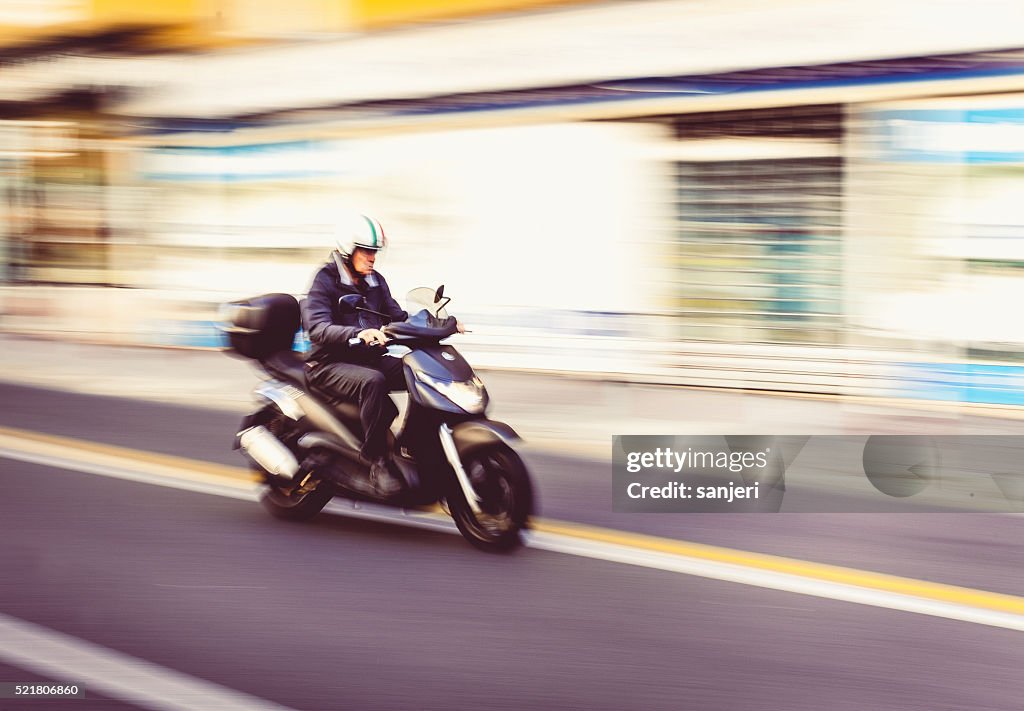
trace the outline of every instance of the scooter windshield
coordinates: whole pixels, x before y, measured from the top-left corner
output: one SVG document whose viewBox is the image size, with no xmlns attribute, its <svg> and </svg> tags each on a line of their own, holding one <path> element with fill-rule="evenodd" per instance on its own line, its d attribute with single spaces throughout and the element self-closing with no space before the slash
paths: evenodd
<svg viewBox="0 0 1024 711">
<path fill-rule="evenodd" d="M 432 316 L 439 319 L 446 319 L 449 315 L 444 307 L 450 299 L 443 297 L 437 303 L 435 300 L 436 290 L 428 287 L 421 287 L 410 290 L 406 297 L 406 310 L 411 315 L 419 312 L 425 310 Z"/>
<path fill-rule="evenodd" d="M 457 320 L 449 316 L 443 306 L 449 301 L 444 297 L 435 303 L 435 290 L 423 287 L 410 291 L 407 298 L 408 321 L 390 324 L 385 331 L 394 338 L 421 339 L 442 339 L 457 332 Z"/>
</svg>

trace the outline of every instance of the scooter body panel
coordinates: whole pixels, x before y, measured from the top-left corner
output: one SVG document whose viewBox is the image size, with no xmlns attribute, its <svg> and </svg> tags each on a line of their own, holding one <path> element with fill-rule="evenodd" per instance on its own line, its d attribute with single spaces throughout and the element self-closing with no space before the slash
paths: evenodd
<svg viewBox="0 0 1024 711">
<path fill-rule="evenodd" d="M 427 409 L 459 415 L 470 415 L 479 417 L 486 413 L 490 401 L 485 389 L 481 409 L 477 412 L 468 412 L 419 378 L 415 373 L 420 372 L 432 379 L 454 383 L 470 381 L 477 376 L 467 361 L 450 345 L 430 345 L 417 348 L 403 357 L 405 378 L 411 401 Z"/>
</svg>

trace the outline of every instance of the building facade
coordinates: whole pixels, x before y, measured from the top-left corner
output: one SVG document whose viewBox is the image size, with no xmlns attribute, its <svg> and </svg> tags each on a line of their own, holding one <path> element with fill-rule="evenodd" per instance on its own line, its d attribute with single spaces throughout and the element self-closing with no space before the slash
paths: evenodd
<svg viewBox="0 0 1024 711">
<path fill-rule="evenodd" d="M 150 88 L 112 101 L 105 185 L 110 226 L 98 232 L 112 243 L 97 282 L 163 292 L 169 318 L 207 324 L 216 302 L 262 289 L 301 293 L 330 246 L 330 223 L 339 209 L 374 212 L 392 231 L 393 248 L 384 260 L 390 280 L 411 287 L 443 281 L 479 329 L 471 348 L 489 365 L 624 373 L 660 381 L 755 388 L 1013 402 L 1024 333 L 1002 314 L 1022 288 L 1024 221 L 1018 201 L 1024 126 L 1024 58 L 1012 30 L 1024 16 L 1018 3 L 916 3 L 880 15 L 881 3 L 705 3 L 663 2 L 559 7 L 532 12 L 378 30 L 378 26 L 449 15 L 366 10 L 343 39 L 210 52 L 167 67 Z"/>
</svg>

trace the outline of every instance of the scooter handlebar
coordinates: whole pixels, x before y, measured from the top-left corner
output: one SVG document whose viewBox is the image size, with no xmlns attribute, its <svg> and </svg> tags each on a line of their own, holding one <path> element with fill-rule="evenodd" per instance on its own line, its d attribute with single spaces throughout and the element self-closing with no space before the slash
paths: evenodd
<svg viewBox="0 0 1024 711">
<path fill-rule="evenodd" d="M 384 344 L 371 344 L 358 337 L 352 337 L 348 341 L 349 348 L 366 350 L 375 349 L 384 349 L 394 341 L 389 337 Z"/>
</svg>

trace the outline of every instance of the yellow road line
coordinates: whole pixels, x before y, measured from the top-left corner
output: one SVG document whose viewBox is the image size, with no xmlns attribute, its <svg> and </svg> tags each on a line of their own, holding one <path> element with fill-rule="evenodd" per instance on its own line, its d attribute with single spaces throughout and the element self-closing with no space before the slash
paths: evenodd
<svg viewBox="0 0 1024 711">
<path fill-rule="evenodd" d="M 144 468 L 149 472 L 165 476 L 176 476 L 193 479 L 214 480 L 218 483 L 237 484 L 243 482 L 251 482 L 257 479 L 249 469 L 229 466 L 171 455 L 157 453 L 49 434 L 0 426 L 0 446 L 22 451 L 63 456 L 79 460 L 86 460 L 94 464 L 124 467 L 126 463 Z"/>
<path fill-rule="evenodd" d="M 1024 616 L 1024 597 L 1016 596 L 789 558 L 549 519 L 536 519 L 532 525 L 535 531 L 586 541 L 620 546 L 640 551 L 654 552 L 798 577 L 808 580 L 848 585 L 866 589 L 986 610 Z M 115 467 L 133 466 L 158 475 L 238 486 L 250 486 L 254 476 L 247 468 L 235 467 L 13 428 L 0 427 L 0 447 L 29 453 L 48 454 Z"/>
<path fill-rule="evenodd" d="M 533 525 L 536 530 L 595 542 L 617 545 L 641 550 L 682 556 L 820 581 L 843 584 L 891 593 L 1019 615 L 1024 615 L 1024 598 L 1015 596 L 855 569 L 733 549 L 558 521 L 540 520 Z"/>
</svg>

